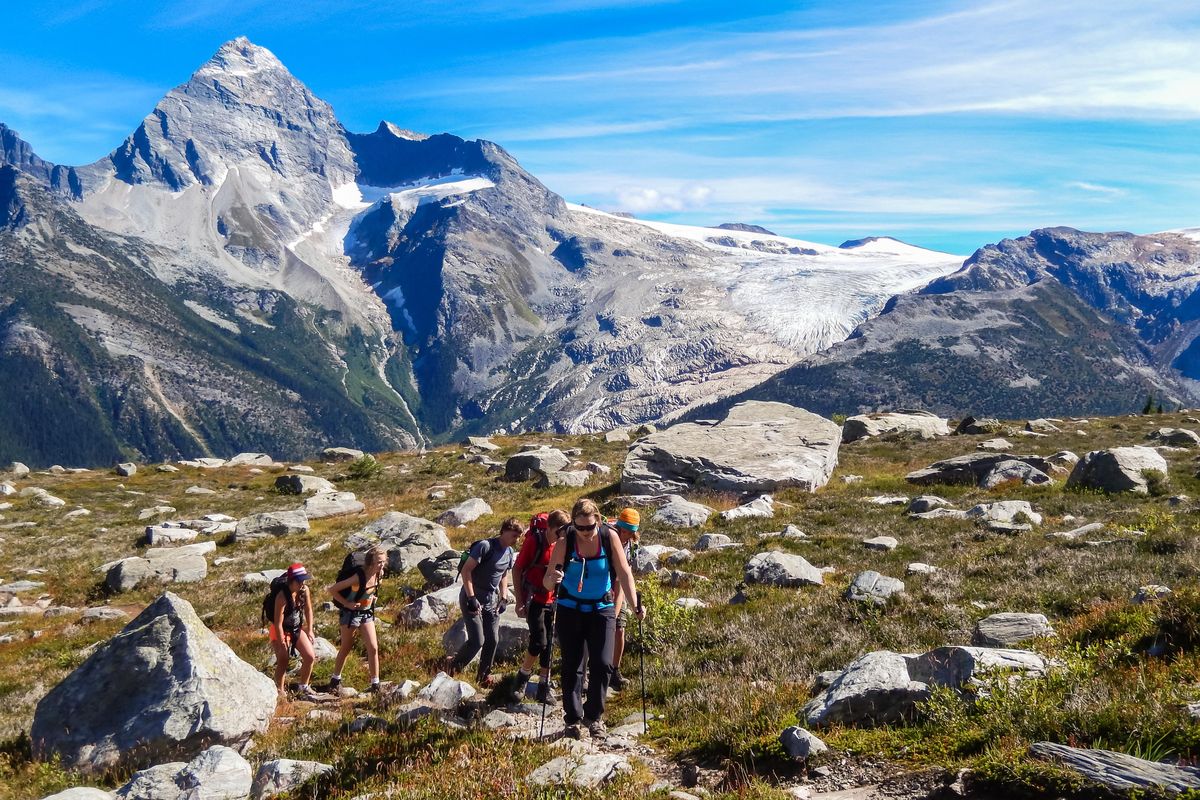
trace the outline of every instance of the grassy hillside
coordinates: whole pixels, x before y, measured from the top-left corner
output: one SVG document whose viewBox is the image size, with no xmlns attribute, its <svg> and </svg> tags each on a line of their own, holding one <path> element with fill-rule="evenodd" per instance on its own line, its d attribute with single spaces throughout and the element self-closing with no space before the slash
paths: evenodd
<svg viewBox="0 0 1200 800">
<path fill-rule="evenodd" d="M 1200 699 L 1200 594 L 1193 588 L 1200 563 L 1195 503 L 1167 495 L 1200 496 L 1194 451 L 1169 452 L 1170 483 L 1158 497 L 1112 496 L 1065 490 L 1061 479 L 1049 487 L 915 489 L 903 475 L 938 459 L 973 451 L 981 437 L 869 440 L 845 446 L 833 481 L 817 493 L 780 492 L 775 519 L 725 523 L 715 516 L 703 530 L 675 531 L 647 524 L 642 542 L 692 548 L 700 532 L 724 532 L 743 548 L 701 553 L 680 568 L 705 578 L 673 588 L 643 579 L 651 615 L 646 627 L 645 679 L 652 711 L 662 716 L 645 739 L 671 771 L 695 764 L 706 787 L 723 796 L 779 798 L 803 780 L 820 789 L 902 779 L 927 788 L 970 768 L 976 789 L 1006 797 L 1095 797 L 1064 773 L 1025 757 L 1030 742 L 1048 740 L 1192 762 L 1200 755 L 1200 727 L 1186 714 L 1185 703 Z M 111 605 L 135 614 L 158 593 L 153 587 L 109 597 L 95 567 L 140 550 L 141 508 L 172 505 L 180 518 L 294 508 L 299 501 L 273 493 L 274 473 L 239 468 L 166 474 L 144 467 L 131 479 L 103 472 L 58 476 L 36 474 L 15 483 L 40 486 L 67 501 L 66 509 L 47 510 L 15 497 L 0 523 L 35 522 L 37 527 L 0 529 L 0 578 L 41 580 L 56 606 Z M 484 497 L 496 513 L 449 534 L 458 548 L 495 529 L 504 517 L 571 505 L 579 492 L 501 482 L 452 446 L 421 454 L 382 454 L 379 477 L 351 481 L 345 465 L 313 464 L 318 474 L 359 495 L 369 509 L 362 515 L 317 521 L 306 535 L 249 544 L 220 543 L 206 581 L 174 587 L 246 661 L 263 666 L 270 651 L 258 625 L 260 592 L 242 589 L 243 574 L 303 560 L 323 587 L 336 573 L 345 536 L 391 509 L 431 518 L 464 498 Z M 785 757 L 777 739 L 811 695 L 814 678 L 872 650 L 920 652 L 945 644 L 968 644 L 975 621 L 998 611 L 1040 612 L 1049 616 L 1059 635 L 1030 645 L 1057 664 L 1049 678 L 982 691 L 974 704 L 937 693 L 915 723 L 870 730 L 837 727 L 816 731 L 835 751 L 808 774 Z M 520 778 L 557 753 L 546 744 L 511 741 L 501 733 L 448 729 L 426 720 L 411 730 L 348 734 L 344 724 L 363 711 L 389 716 L 374 700 L 358 699 L 337 705 L 281 704 L 276 724 L 252 751 L 251 761 L 280 756 L 320 759 L 338 767 L 321 797 L 562 797 L 524 786 Z M 83 625 L 75 614 L 0 618 L 0 695 L 0 797 L 37 798 L 84 780 L 30 759 L 27 732 L 37 700 L 84 659 L 86 647 L 119 631 L 119 621 Z M 1046 517 L 1044 524 L 1017 537 L 988 533 L 963 520 L 909 520 L 902 507 L 865 503 L 873 495 L 938 493 L 963 510 L 982 500 L 1027 499 Z M 1180 414 L 1071 421 L 1044 440 L 1009 437 L 1023 454 L 1140 444 L 1158 426 L 1200 427 Z M 834 567 L 822 587 L 792 590 L 750 587 L 747 604 L 728 605 L 749 556 L 771 548 L 800 554 L 818 567 Z M 443 627 L 413 631 L 382 623 L 383 679 L 427 681 L 439 664 Z M 612 466 L 612 476 L 595 479 L 586 491 L 614 512 L 625 448 L 590 436 L 496 439 L 506 455 L 533 441 L 583 449 L 582 459 Z M 906 580 L 907 594 L 882 609 L 865 609 L 842 599 L 851 578 L 865 568 Z M 415 572 L 386 581 L 381 619 L 388 622 L 422 581 Z M 583 797 L 642 796 L 659 777 L 641 769 L 618 784 Z M 1102 545 L 1067 544 L 1043 535 L 1103 521 Z M 1129 599 L 1143 584 L 1166 584 L 1176 592 L 1158 604 L 1134 605 Z M 614 721 L 641 707 L 635 689 L 616 697 L 608 715 Z M 860 540 L 885 533 L 901 541 L 893 552 L 870 552 Z M 679 595 L 705 600 L 709 608 L 683 613 L 672 604 Z M 348 685 L 365 685 L 365 667 L 356 656 L 345 673 Z M 317 634 L 336 638 L 336 614 L 318 613 Z M 905 577 L 906 564 L 921 561 L 941 568 L 935 575 Z M 734 496 L 696 496 L 718 510 L 736 504 Z M 773 535 L 790 522 L 808 534 L 802 541 Z M 636 648 L 624 663 L 626 676 L 638 677 Z M 65 520 L 64 511 L 85 506 L 92 516 Z M 214 489 L 214 496 L 184 494 L 192 484 Z M 327 679 L 332 664 L 318 663 L 316 681 Z M 449 486 L 442 500 L 428 499 L 434 486 Z M 118 786 L 125 776 L 110 775 L 106 785 Z"/>
</svg>

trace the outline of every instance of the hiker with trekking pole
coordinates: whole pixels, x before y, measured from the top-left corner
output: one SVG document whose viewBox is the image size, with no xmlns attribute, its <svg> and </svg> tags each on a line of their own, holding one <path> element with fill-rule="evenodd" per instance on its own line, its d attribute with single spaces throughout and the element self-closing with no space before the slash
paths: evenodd
<svg viewBox="0 0 1200 800">
<path fill-rule="evenodd" d="M 616 625 L 612 676 L 610 684 L 615 691 L 621 691 L 626 687 L 627 681 L 620 669 L 625 649 L 627 625 L 634 612 L 629 604 L 625 602 L 619 586 L 614 587 L 616 591 Z M 635 508 L 623 508 L 614 524 L 627 561 L 632 561 L 632 554 L 639 541 L 640 514 Z"/>
<path fill-rule="evenodd" d="M 572 508 L 572 521 L 554 547 L 543 586 L 557 595 L 555 628 L 561 651 L 561 686 L 564 706 L 565 736 L 582 739 L 581 724 L 593 739 L 604 739 L 607 733 L 603 718 L 612 669 L 615 640 L 615 587 L 620 586 L 620 590 L 632 605 L 639 620 L 644 618 L 633 575 L 616 531 L 603 522 L 598 506 L 591 499 L 582 499 Z M 585 662 L 588 666 L 587 700 L 582 701 L 582 685 Z"/>
<path fill-rule="evenodd" d="M 556 510 L 548 513 L 540 513 L 533 517 L 513 569 L 513 583 L 518 615 L 526 618 L 529 629 L 529 640 L 526 655 L 509 698 L 512 703 L 521 703 L 536 664 L 539 668 L 539 680 L 536 698 L 543 706 L 554 701 L 550 680 L 555 596 L 543 584 L 554 546 L 562 530 L 570 521 L 566 511 Z"/>
</svg>

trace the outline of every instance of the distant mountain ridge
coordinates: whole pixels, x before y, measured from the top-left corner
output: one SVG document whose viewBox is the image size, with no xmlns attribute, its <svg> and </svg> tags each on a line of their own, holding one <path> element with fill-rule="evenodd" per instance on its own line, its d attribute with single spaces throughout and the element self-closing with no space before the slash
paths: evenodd
<svg viewBox="0 0 1200 800">
<path fill-rule="evenodd" d="M 748 387 L 844 337 L 889 299 L 958 268 L 958 258 L 907 246 L 856 253 L 753 231 L 692 228 L 628 220 L 566 204 L 494 143 L 415 133 L 386 122 L 365 135 L 346 131 L 333 112 L 268 51 L 242 38 L 227 43 L 183 84 L 169 92 L 119 148 L 90 166 L 50 165 L 7 128 L 0 128 L 0 164 L 10 165 L 0 236 L 0 342 L 22 357 L 0 360 L 0 379 L 25 385 L 16 416 L 0 414 L 0 461 L 101 463 L 119 458 L 165 459 L 255 448 L 292 458 L 329 444 L 402 447 L 501 429 L 600 430 L 654 419 Z M 58 419 L 70 438 L 43 430 Z"/>
</svg>

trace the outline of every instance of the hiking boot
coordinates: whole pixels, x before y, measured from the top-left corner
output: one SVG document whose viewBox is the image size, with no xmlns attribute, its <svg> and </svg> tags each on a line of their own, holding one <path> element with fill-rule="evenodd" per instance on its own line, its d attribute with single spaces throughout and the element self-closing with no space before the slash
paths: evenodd
<svg viewBox="0 0 1200 800">
<path fill-rule="evenodd" d="M 492 689 L 497 685 L 498 681 L 496 676 L 489 674 L 490 675 L 478 676 L 477 682 L 482 689 Z"/>
<path fill-rule="evenodd" d="M 370 694 L 378 694 L 381 690 L 381 686 L 380 682 L 376 681 L 371 683 L 365 691 Z"/>
<path fill-rule="evenodd" d="M 338 676 L 330 677 L 329 684 L 329 691 L 336 693 L 340 687 L 342 683 L 342 679 Z"/>
<path fill-rule="evenodd" d="M 604 740 L 607 736 L 607 729 L 605 723 L 601 720 L 588 720 L 584 719 L 584 724 L 588 730 L 591 737 L 596 740 Z"/>
<path fill-rule="evenodd" d="M 556 698 L 552 688 L 548 681 L 543 681 L 538 684 L 536 695 L 536 701 L 541 704 L 552 704 L 556 702 Z"/>
<path fill-rule="evenodd" d="M 299 700 L 314 701 L 321 699 L 320 695 L 309 685 L 298 686 L 294 693 L 294 697 Z"/>
<path fill-rule="evenodd" d="M 562 737 L 580 740 L 583 738 L 583 732 L 581 726 L 577 723 L 572 723 L 564 726 L 562 733 Z"/>
<path fill-rule="evenodd" d="M 613 671 L 610 680 L 610 685 L 613 690 L 620 691 L 627 687 L 628 681 L 622 674 L 619 669 Z"/>
</svg>

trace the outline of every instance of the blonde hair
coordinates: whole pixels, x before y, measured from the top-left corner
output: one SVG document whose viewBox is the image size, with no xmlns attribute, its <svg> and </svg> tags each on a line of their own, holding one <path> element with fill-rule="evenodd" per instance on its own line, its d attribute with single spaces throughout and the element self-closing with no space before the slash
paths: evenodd
<svg viewBox="0 0 1200 800">
<path fill-rule="evenodd" d="M 572 521 L 578 517 L 591 515 L 600 516 L 600 511 L 598 506 L 594 501 L 589 498 L 583 498 L 576 502 L 573 507 L 571 514 Z"/>
<path fill-rule="evenodd" d="M 387 552 L 382 546 L 376 545 L 369 549 L 366 554 L 365 561 L 365 566 L 373 566 L 377 564 L 386 564 L 387 556 Z"/>
</svg>

